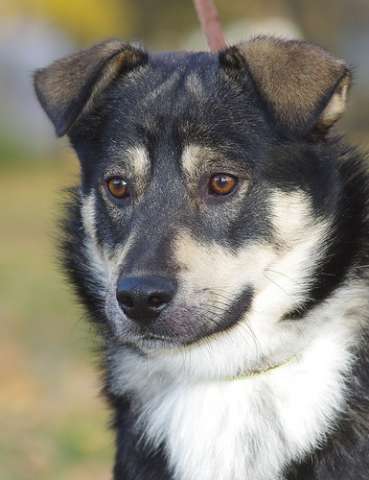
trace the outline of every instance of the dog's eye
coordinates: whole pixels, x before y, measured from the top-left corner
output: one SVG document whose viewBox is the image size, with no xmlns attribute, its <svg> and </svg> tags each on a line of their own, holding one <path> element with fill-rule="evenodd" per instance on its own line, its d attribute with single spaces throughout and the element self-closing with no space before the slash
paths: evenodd
<svg viewBox="0 0 369 480">
<path fill-rule="evenodd" d="M 225 195 L 229 194 L 234 190 L 238 183 L 238 179 L 232 175 L 223 173 L 217 173 L 212 176 L 209 181 L 208 188 L 210 194 L 217 195 Z"/>
<path fill-rule="evenodd" d="M 116 176 L 111 178 L 106 181 L 106 183 L 107 187 L 112 196 L 116 198 L 121 199 L 128 197 L 129 195 L 128 183 L 125 179 L 121 177 Z"/>
</svg>

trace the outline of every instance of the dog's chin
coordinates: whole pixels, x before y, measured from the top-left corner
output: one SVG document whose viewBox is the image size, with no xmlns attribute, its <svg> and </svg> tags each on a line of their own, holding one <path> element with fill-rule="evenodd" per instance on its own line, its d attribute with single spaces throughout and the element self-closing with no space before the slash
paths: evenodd
<svg viewBox="0 0 369 480">
<path fill-rule="evenodd" d="M 134 348 L 144 353 L 150 353 L 170 350 L 174 350 L 182 348 L 187 344 L 182 340 L 184 339 L 169 337 L 171 336 L 160 335 L 152 333 L 144 333 L 140 334 L 137 333 L 133 334 L 120 335 L 117 339 L 120 344 L 129 346 Z"/>
<path fill-rule="evenodd" d="M 139 328 L 132 326 L 120 332 L 116 332 L 115 336 L 118 343 L 132 346 L 144 352 L 150 352 L 162 350 L 175 350 L 189 348 L 204 341 L 208 341 L 213 337 L 220 335 L 229 329 L 228 325 L 222 329 L 218 328 L 216 330 L 207 328 L 204 326 L 198 326 L 196 332 L 193 327 L 189 330 L 185 328 L 156 328 L 155 325 L 150 328 Z"/>
<path fill-rule="evenodd" d="M 213 339 L 227 333 L 230 327 L 225 327 L 224 329 L 211 330 L 207 331 L 203 330 L 197 334 L 192 333 L 192 335 L 188 334 L 164 334 L 147 331 L 143 332 L 134 332 L 122 334 L 117 336 L 118 343 L 132 347 L 146 353 L 150 353 L 162 351 L 181 350 L 192 348 L 205 342 L 209 343 Z"/>
</svg>

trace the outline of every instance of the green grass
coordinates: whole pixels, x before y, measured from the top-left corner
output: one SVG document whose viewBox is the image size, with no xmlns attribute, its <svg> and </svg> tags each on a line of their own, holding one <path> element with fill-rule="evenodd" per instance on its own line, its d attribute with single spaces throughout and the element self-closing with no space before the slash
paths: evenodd
<svg viewBox="0 0 369 480">
<path fill-rule="evenodd" d="M 0 340 L 0 376 L 1 380 L 0 403 L 0 478 L 12 480 L 101 480 L 110 478 L 110 469 L 112 461 L 112 435 L 107 429 L 108 413 L 103 403 L 98 397 L 98 376 L 93 367 L 93 354 L 89 351 L 93 342 L 88 328 L 82 318 L 82 312 L 77 306 L 56 265 L 54 241 L 62 188 L 76 182 L 76 163 L 64 160 L 57 165 L 39 161 L 33 168 L 19 168 L 0 170 L 0 318 L 2 329 Z"/>
</svg>

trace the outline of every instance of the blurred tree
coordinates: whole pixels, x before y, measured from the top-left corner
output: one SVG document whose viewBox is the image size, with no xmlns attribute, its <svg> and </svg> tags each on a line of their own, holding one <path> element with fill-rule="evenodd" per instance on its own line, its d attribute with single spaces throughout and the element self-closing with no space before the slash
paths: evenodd
<svg viewBox="0 0 369 480">
<path fill-rule="evenodd" d="M 181 38 L 197 25 L 197 21 L 196 14 L 193 7 L 192 0 L 188 0 L 177 2 L 173 2 L 173 0 L 130 0 L 131 7 L 135 9 L 136 18 L 137 22 L 135 27 L 136 37 L 141 40 L 149 46 L 153 45 L 158 48 L 168 49 L 177 46 Z M 120 0 L 123 10 L 128 2 L 125 0 Z"/>
<path fill-rule="evenodd" d="M 141 40 L 150 47 L 163 49 L 180 47 L 184 37 L 190 32 L 198 28 L 198 24 L 192 0 L 183 0 L 175 2 L 171 0 L 1 0 L 0 12 L 11 13 L 43 19 L 55 24 L 70 35 L 80 43 L 89 43 L 103 37 L 119 36 L 123 38 Z M 319 0 L 231 0 L 215 0 L 222 20 L 225 25 L 242 18 L 250 22 L 271 17 L 286 17 L 294 21 L 302 30 L 306 38 L 321 44 L 337 53 L 338 45 L 343 27 L 348 23 L 353 24 L 367 22 L 369 15 L 369 0 L 327 0 L 323 2 Z"/>
<path fill-rule="evenodd" d="M 164 49 L 173 48 L 180 46 L 185 36 L 190 32 L 199 28 L 199 26 L 192 0 L 182 0 L 179 2 L 173 2 L 173 0 L 130 0 L 130 5 L 135 11 L 135 19 L 137 22 L 134 29 L 136 36 L 150 46 L 153 45 L 158 48 Z M 224 24 L 243 18 L 250 20 L 265 17 L 265 13 L 268 12 L 268 16 L 280 16 L 287 14 L 288 8 L 284 0 L 261 0 L 257 1 L 253 0 L 214 0 L 219 11 L 221 19 Z M 122 9 L 126 8 L 127 4 L 127 0 L 120 0 Z"/>
<path fill-rule="evenodd" d="M 123 36 L 130 37 L 136 22 L 134 17 L 137 10 L 134 6 L 134 2 L 122 0 L 31 0 L 1 0 L 2 5 L 1 10 L 6 14 L 16 14 L 26 17 L 45 20 L 56 25 L 60 28 L 68 33 L 79 43 L 86 44 L 101 38 L 124 35 Z"/>
</svg>

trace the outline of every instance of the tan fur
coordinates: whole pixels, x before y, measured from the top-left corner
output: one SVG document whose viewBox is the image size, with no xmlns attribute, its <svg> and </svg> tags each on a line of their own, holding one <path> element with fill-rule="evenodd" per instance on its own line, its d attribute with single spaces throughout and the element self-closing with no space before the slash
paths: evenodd
<svg viewBox="0 0 369 480">
<path fill-rule="evenodd" d="M 40 101 L 46 112 L 55 126 L 59 136 L 64 135 L 80 115 L 88 110 L 94 97 L 105 89 L 122 69 L 140 61 L 141 51 L 117 40 L 109 40 L 56 61 L 46 68 L 37 71 L 35 75 L 35 88 Z M 69 110 L 73 103 L 80 100 L 84 93 L 87 97 L 82 103 L 80 111 L 71 116 Z M 92 82 L 90 89 L 85 90 L 88 86 L 88 82 Z"/>
<path fill-rule="evenodd" d="M 308 43 L 296 40 L 283 41 L 278 39 L 263 36 L 241 44 L 237 47 L 245 59 L 251 74 L 261 95 L 271 107 L 277 119 L 287 125 L 295 122 L 303 129 L 311 120 L 312 115 L 325 108 L 323 115 L 317 123 L 322 122 L 326 128 L 330 126 L 343 114 L 347 92 L 350 82 L 350 73 L 343 61 L 335 58 L 324 50 Z"/>
<path fill-rule="evenodd" d="M 285 193 L 278 191 L 271 197 L 275 243 L 251 242 L 235 253 L 215 242 L 202 244 L 191 236 L 191 232 L 185 231 L 178 233 L 174 246 L 175 260 L 180 272 L 180 294 L 185 298 L 191 298 L 195 295 L 199 302 L 212 300 L 222 302 L 235 297 L 247 285 L 252 285 L 254 292 L 254 299 L 247 317 L 251 326 L 254 317 L 260 324 L 261 311 L 268 326 L 271 318 L 277 322 L 289 311 L 305 297 L 312 271 L 320 260 L 325 247 L 325 239 L 329 226 L 327 221 L 314 221 L 310 199 L 302 192 Z"/>
<path fill-rule="evenodd" d="M 215 152 L 214 152 L 209 148 L 199 145 L 192 144 L 185 147 L 182 154 L 182 167 L 185 174 L 189 178 L 198 176 L 198 171 L 209 158 L 213 157 Z"/>
<path fill-rule="evenodd" d="M 201 292 L 206 287 L 204 294 L 206 298 L 210 294 L 232 297 L 246 285 L 250 283 L 256 288 L 261 288 L 265 282 L 264 271 L 276 258 L 276 253 L 271 245 L 266 244 L 254 243 L 247 246 L 235 255 L 226 248 L 215 243 L 203 245 L 191 236 L 190 232 L 182 231 L 177 236 L 174 249 L 176 262 L 180 269 L 181 285 L 185 296 L 196 293 L 197 298 L 201 296 Z"/>
<path fill-rule="evenodd" d="M 291 248 L 297 243 L 307 239 L 307 232 L 313 233 L 316 226 L 318 228 L 325 223 L 315 224 L 316 219 L 313 213 L 310 197 L 305 193 L 301 191 L 287 192 L 276 190 L 271 197 L 271 201 L 273 218 L 273 222 L 276 238 L 281 245 L 287 248 Z"/>
<path fill-rule="evenodd" d="M 202 83 L 200 76 L 194 73 L 191 73 L 186 79 L 186 88 L 188 92 L 191 95 L 198 99 L 201 99 L 204 95 L 205 91 L 204 90 L 204 86 Z"/>
<path fill-rule="evenodd" d="M 343 114 L 345 110 L 346 106 L 348 92 L 350 85 L 350 77 L 345 76 L 341 81 L 331 99 L 323 111 L 320 118 L 320 122 L 322 127 L 328 128 L 340 118 Z"/>
<path fill-rule="evenodd" d="M 129 149 L 126 153 L 130 166 L 134 173 L 134 176 L 138 178 L 138 179 L 143 178 L 148 176 L 150 171 L 150 166 L 151 166 L 149 157 L 146 148 L 142 146 L 137 146 Z"/>
</svg>

